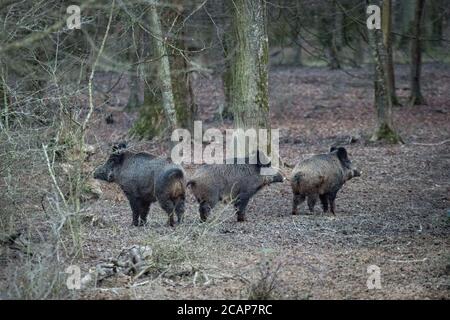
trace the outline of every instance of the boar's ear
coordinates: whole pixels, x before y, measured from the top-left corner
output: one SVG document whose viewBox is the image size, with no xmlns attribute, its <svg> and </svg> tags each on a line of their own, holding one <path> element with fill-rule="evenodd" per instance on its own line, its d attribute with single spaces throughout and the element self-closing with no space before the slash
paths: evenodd
<svg viewBox="0 0 450 320">
<path fill-rule="evenodd" d="M 186 185 L 188 187 L 195 187 L 196 183 L 194 180 L 189 180 Z"/>
<path fill-rule="evenodd" d="M 123 163 L 124 158 L 124 154 L 122 153 L 114 153 L 110 156 L 110 160 L 114 162 L 113 163 L 118 165 Z"/>
<path fill-rule="evenodd" d="M 348 161 L 348 157 L 346 149 L 342 147 L 339 147 L 337 150 L 337 155 L 340 160 L 346 162 L 344 161 Z"/>
<path fill-rule="evenodd" d="M 127 148 L 127 144 L 123 142 L 116 144 L 113 145 L 112 149 L 113 153 L 116 153 L 122 149 L 126 149 Z"/>
</svg>

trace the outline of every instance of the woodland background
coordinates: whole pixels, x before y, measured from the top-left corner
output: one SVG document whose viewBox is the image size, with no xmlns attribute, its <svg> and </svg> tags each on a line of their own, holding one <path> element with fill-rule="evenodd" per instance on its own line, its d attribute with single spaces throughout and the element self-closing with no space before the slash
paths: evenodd
<svg viewBox="0 0 450 320">
<path fill-rule="evenodd" d="M 450 96 L 450 6 L 447 0 L 335 0 L 323 1 L 301 0 L 236 0 L 58 1 L 0 0 L 0 298 L 39 299 L 72 298 L 256 298 L 314 299 L 323 298 L 449 298 L 449 248 Z M 338 197 L 338 215 L 290 216 L 291 193 L 289 183 L 265 189 L 249 204 L 248 223 L 236 224 L 231 206 L 218 208 L 212 223 L 200 224 L 194 199 L 189 198 L 186 223 L 174 229 L 165 226 L 165 216 L 159 208 L 152 208 L 149 225 L 142 229 L 129 227 L 130 208 L 118 187 L 92 180 L 92 171 L 107 158 L 113 143 L 127 141 L 131 150 L 149 152 L 162 157 L 170 156 L 170 134 L 174 128 L 192 128 L 193 120 L 202 120 L 205 128 L 281 128 L 280 154 L 289 177 L 289 166 L 316 153 L 326 152 L 331 145 L 345 145 L 351 158 L 365 174 L 349 183 Z M 68 290 L 66 268 L 71 265 L 80 266 L 83 278 L 91 271 L 81 290 Z M 382 29 L 368 31 L 366 6 L 375 3 L 382 9 Z M 383 290 L 367 290 L 367 266 L 374 264 L 381 267 Z M 75 4 L 81 7 L 81 29 L 67 29 L 67 6 Z M 132 248 L 152 251 L 150 255 L 139 256 L 145 263 L 138 269 L 127 264 L 135 253 Z M 196 167 L 187 164 L 188 175 Z M 123 262 L 127 267 L 113 269 Z"/>
</svg>

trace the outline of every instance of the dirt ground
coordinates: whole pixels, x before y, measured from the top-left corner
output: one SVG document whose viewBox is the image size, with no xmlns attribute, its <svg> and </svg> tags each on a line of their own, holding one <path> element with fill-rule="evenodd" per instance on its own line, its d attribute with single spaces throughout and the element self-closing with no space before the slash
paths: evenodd
<svg viewBox="0 0 450 320">
<path fill-rule="evenodd" d="M 395 108 L 395 123 L 406 144 L 391 146 L 367 142 L 374 124 L 373 96 L 371 78 L 368 69 L 354 69 L 347 72 L 313 68 L 272 68 L 270 75 L 270 100 L 273 128 L 279 128 L 281 133 L 280 149 L 284 162 L 293 164 L 316 153 L 326 152 L 330 145 L 337 143 L 347 146 L 352 162 L 363 172 L 362 176 L 347 183 L 338 195 L 336 216 L 321 213 L 318 206 L 314 215 L 306 214 L 305 203 L 300 216 L 291 216 L 291 193 L 289 182 L 269 186 L 256 195 L 249 204 L 246 223 L 236 223 L 231 206 L 222 205 L 214 210 L 217 221 L 201 226 L 193 197 L 189 196 L 185 224 L 174 230 L 165 226 L 166 216 L 157 205 L 152 206 L 149 226 L 144 228 L 130 227 L 131 214 L 127 202 L 116 187 L 102 184 L 104 195 L 88 209 L 104 217 L 108 227 L 86 231 L 85 264 L 91 265 L 132 244 L 151 244 L 156 238 L 182 240 L 192 249 L 185 252 L 189 257 L 181 263 L 187 271 L 142 279 L 138 286 L 110 284 L 101 289 L 85 292 L 86 297 L 125 298 L 184 298 L 193 299 L 216 298 L 246 298 L 250 285 L 260 278 L 264 269 L 275 278 L 274 297 L 288 299 L 448 299 L 450 295 L 450 241 L 449 237 L 450 165 L 450 68 L 436 65 L 426 65 L 423 74 L 423 91 L 429 105 Z M 195 92 L 201 118 L 206 127 L 223 126 L 214 119 L 215 110 L 224 101 L 219 79 L 198 78 L 195 82 Z M 104 151 L 108 149 L 107 144 L 122 137 L 131 124 L 134 116 L 112 111 L 117 123 L 108 126 L 101 120 L 94 135 Z M 397 66 L 398 95 L 404 103 L 408 95 L 408 66 Z M 369 265 L 379 266 L 382 288 L 369 290 L 367 286 Z M 161 146 L 150 142 L 140 148 L 161 155 L 165 152 Z M 193 229 L 202 231 L 201 241 L 191 240 L 197 235 Z M 106 156 L 106 152 L 96 157 L 99 164 Z M 118 87 L 117 97 L 127 89 Z M 188 174 L 192 173 L 192 167 L 188 167 Z M 118 98 L 118 106 L 124 103 Z"/>
<path fill-rule="evenodd" d="M 135 245 L 150 245 L 160 262 L 160 272 L 132 281 L 127 277 L 118 277 L 105 281 L 98 288 L 80 291 L 82 298 L 153 299 L 232 299 L 247 298 L 252 287 L 266 272 L 274 282 L 272 297 L 284 299 L 450 299 L 450 287 L 450 120 L 450 66 L 427 64 L 423 71 L 423 92 L 429 105 L 410 107 L 394 107 L 395 123 L 405 143 L 393 146 L 367 142 L 375 125 L 370 68 L 332 71 L 321 68 L 272 68 L 270 72 L 270 100 L 273 128 L 280 128 L 280 153 L 286 163 L 293 164 L 314 154 L 326 152 L 332 144 L 344 144 L 354 165 L 362 171 L 362 176 L 349 181 L 337 195 L 337 215 L 323 214 L 317 205 L 315 215 L 306 214 L 306 204 L 302 204 L 300 216 L 291 216 L 291 189 L 288 181 L 266 187 L 251 200 L 247 210 L 247 222 L 237 223 L 231 206 L 221 205 L 215 208 L 213 221 L 201 225 L 195 200 L 189 192 L 185 223 L 174 229 L 166 226 L 166 215 L 155 203 L 151 209 L 148 227 L 131 227 L 131 211 L 125 198 L 117 186 L 100 183 L 103 193 L 99 200 L 89 203 L 85 211 L 100 216 L 104 224 L 100 226 L 86 225 L 83 230 L 83 257 L 80 262 L 83 272 L 98 263 L 118 255 L 121 249 Z M 122 81 L 114 90 L 114 101 L 106 108 L 95 114 L 96 124 L 92 128 L 89 141 L 100 149 L 91 160 L 93 167 L 106 159 L 110 143 L 123 139 L 136 116 L 133 112 L 121 112 L 127 97 L 126 81 Z M 214 120 L 215 112 L 224 99 L 219 78 L 198 77 L 195 81 L 195 94 L 204 127 L 222 127 L 231 125 Z M 396 66 L 398 93 L 404 104 L 408 95 L 408 66 Z M 158 142 L 133 142 L 137 149 L 164 156 L 169 152 Z M 368 269 L 372 264 L 380 268 L 381 289 L 367 289 Z M 104 120 L 110 112 L 116 121 L 108 125 Z M 192 174 L 194 166 L 187 166 L 188 175 Z"/>
</svg>

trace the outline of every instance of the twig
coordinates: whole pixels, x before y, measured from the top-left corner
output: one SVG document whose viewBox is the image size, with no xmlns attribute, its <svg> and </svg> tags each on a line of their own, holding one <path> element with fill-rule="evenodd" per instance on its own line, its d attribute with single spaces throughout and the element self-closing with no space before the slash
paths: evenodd
<svg viewBox="0 0 450 320">
<path fill-rule="evenodd" d="M 437 146 L 442 145 L 446 143 L 450 142 L 450 139 L 449 139 L 436 143 L 422 143 L 412 142 L 411 144 L 415 145 L 430 146 Z"/>
<path fill-rule="evenodd" d="M 65 206 L 67 205 L 66 200 L 63 193 L 60 188 L 56 179 L 56 177 L 53 169 L 50 163 L 50 160 L 48 156 L 47 149 L 48 148 L 47 145 L 42 144 L 42 146 L 47 164 L 48 170 L 51 177 L 54 185 L 58 192 Z"/>
<path fill-rule="evenodd" d="M 396 263 L 409 263 L 424 262 L 429 259 L 427 258 L 422 258 L 424 259 L 408 260 L 395 260 L 391 259 L 390 261 Z"/>
<path fill-rule="evenodd" d="M 100 56 L 102 55 L 111 24 L 113 13 L 114 8 L 115 4 L 115 0 L 113 0 L 112 3 L 108 22 L 106 30 L 98 53 L 95 61 L 92 67 L 91 73 L 89 77 L 88 87 L 89 97 L 89 111 L 83 123 L 82 128 L 83 134 L 86 129 L 88 123 L 92 114 L 94 109 L 93 98 L 93 94 L 92 83 L 94 76 L 96 67 L 98 63 Z"/>
</svg>

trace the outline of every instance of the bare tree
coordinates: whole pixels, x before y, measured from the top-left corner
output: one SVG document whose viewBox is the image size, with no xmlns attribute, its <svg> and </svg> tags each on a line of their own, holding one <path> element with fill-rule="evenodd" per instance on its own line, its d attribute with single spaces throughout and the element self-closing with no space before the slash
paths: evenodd
<svg viewBox="0 0 450 320">
<path fill-rule="evenodd" d="M 234 116 L 235 126 L 239 128 L 270 128 L 269 121 L 268 80 L 267 66 L 268 60 L 268 46 L 266 4 L 264 0 L 249 1 L 243 0 L 233 0 L 234 6 L 232 14 L 232 31 L 233 43 L 235 47 L 231 62 L 231 97 L 230 106 Z"/>
<path fill-rule="evenodd" d="M 197 107 L 195 101 L 192 86 L 191 74 L 189 70 L 190 65 L 189 60 L 190 59 L 188 49 L 186 45 L 186 38 L 184 24 L 183 22 L 186 18 L 184 5 L 182 0 L 173 0 L 172 3 L 175 6 L 172 8 L 168 8 L 168 13 L 164 16 L 164 20 L 174 25 L 170 28 L 177 30 L 179 32 L 170 38 L 169 59 L 171 70 L 171 78 L 174 98 L 175 108 L 178 124 L 178 126 L 186 129 L 193 130 L 193 125 L 196 114 Z"/>
<path fill-rule="evenodd" d="M 375 65 L 374 94 L 375 92 L 375 105 L 377 117 L 377 127 L 370 140 L 374 141 L 383 140 L 390 143 L 396 143 L 401 142 L 401 138 L 397 133 L 394 128 L 392 113 L 392 102 L 389 87 L 387 67 L 388 55 L 385 43 L 385 38 L 384 34 L 388 31 L 386 22 L 384 23 L 381 30 L 379 29 L 375 29 L 369 30 L 369 38 Z M 383 7 L 386 0 L 379 0 L 371 3 Z"/>
<path fill-rule="evenodd" d="M 158 79 L 160 83 L 162 106 L 168 123 L 171 128 L 174 129 L 178 126 L 177 116 L 175 108 L 170 69 L 169 58 L 167 54 L 165 37 L 163 36 L 160 19 L 157 9 L 158 0 L 149 0 L 150 6 L 148 19 L 149 27 L 152 33 L 154 46 L 155 55 L 159 58 L 157 67 L 158 73 Z"/>
<path fill-rule="evenodd" d="M 384 26 L 383 39 L 384 45 L 387 51 L 387 65 L 386 69 L 389 93 L 391 97 L 392 105 L 400 105 L 396 94 L 395 79 L 395 75 L 393 58 L 392 43 L 392 12 L 393 8 L 392 4 L 392 0 L 383 0 L 382 17 L 383 21 L 382 22 Z"/>
</svg>

